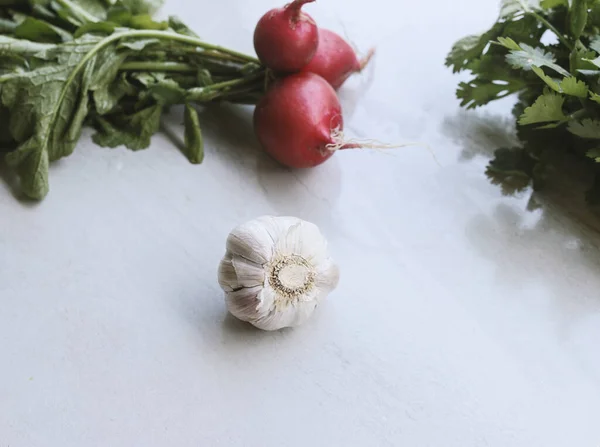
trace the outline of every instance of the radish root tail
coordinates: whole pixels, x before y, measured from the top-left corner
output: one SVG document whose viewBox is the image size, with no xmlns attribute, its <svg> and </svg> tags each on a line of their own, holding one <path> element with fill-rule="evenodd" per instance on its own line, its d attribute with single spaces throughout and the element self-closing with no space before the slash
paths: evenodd
<svg viewBox="0 0 600 447">
<path fill-rule="evenodd" d="M 359 72 L 362 72 L 366 67 L 369 63 L 375 54 L 375 48 L 371 48 L 368 52 L 366 56 L 359 61 Z"/>
<path fill-rule="evenodd" d="M 373 149 L 377 150 L 386 149 L 394 149 L 412 146 L 423 147 L 428 151 L 437 165 L 441 168 L 441 164 L 432 149 L 427 143 L 413 142 L 395 145 L 383 143 L 379 141 L 371 139 L 352 139 L 348 140 L 346 139 L 343 131 L 338 127 L 332 130 L 331 135 L 333 141 L 334 142 L 326 145 L 326 149 L 330 151 L 335 151 L 349 149 Z"/>
</svg>

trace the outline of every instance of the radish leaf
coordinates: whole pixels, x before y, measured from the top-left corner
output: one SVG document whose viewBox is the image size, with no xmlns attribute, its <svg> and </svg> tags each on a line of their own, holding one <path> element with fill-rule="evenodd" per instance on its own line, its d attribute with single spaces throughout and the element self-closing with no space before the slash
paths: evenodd
<svg viewBox="0 0 600 447">
<path fill-rule="evenodd" d="M 202 135 L 200 127 L 198 114 L 195 108 L 191 104 L 186 104 L 184 113 L 185 123 L 184 143 L 185 142 L 186 155 L 191 163 L 197 164 L 202 163 L 204 156 L 204 148 Z"/>
</svg>

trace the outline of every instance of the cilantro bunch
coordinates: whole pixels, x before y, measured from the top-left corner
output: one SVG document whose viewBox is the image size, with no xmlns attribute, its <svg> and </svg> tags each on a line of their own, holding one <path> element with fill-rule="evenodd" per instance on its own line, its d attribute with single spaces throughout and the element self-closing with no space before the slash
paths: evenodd
<svg viewBox="0 0 600 447">
<path fill-rule="evenodd" d="M 191 163 L 201 163 L 203 158 L 202 136 L 196 105 L 219 101 L 254 104 L 264 91 L 266 72 L 256 58 L 205 42 L 174 16 L 165 22 L 157 22 L 149 15 L 160 6 L 160 0 L 0 0 L 0 154 L 18 175 L 23 193 L 33 199 L 43 199 L 49 191 L 48 174 L 49 163 L 72 154 L 85 124 L 97 129 L 92 139 L 100 146 L 113 147 L 123 145 L 133 150 L 148 148 L 151 138 L 159 129 L 162 114 L 172 105 L 181 104 L 185 106 L 185 154 Z"/>
<path fill-rule="evenodd" d="M 512 111 L 517 121 L 518 136 L 522 144 L 518 147 L 498 149 L 486 172 L 495 183 L 511 183 L 517 191 L 531 185 L 536 189 L 543 186 L 557 153 L 569 152 L 584 160 L 595 173 L 596 182 L 589 187 L 588 200 L 599 196 L 600 186 L 600 80 L 600 0 L 504 0 L 501 4 L 499 17 L 492 27 L 483 34 L 468 36 L 456 42 L 446 60 L 446 65 L 456 72 L 466 71 L 472 74 L 472 79 L 459 84 L 457 94 L 462 106 L 472 109 L 510 95 L 516 95 L 518 100 Z"/>
</svg>

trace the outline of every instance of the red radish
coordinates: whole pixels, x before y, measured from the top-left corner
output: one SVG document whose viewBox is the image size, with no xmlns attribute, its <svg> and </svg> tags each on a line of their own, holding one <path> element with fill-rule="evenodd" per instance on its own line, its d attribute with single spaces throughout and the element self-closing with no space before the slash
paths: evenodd
<svg viewBox="0 0 600 447">
<path fill-rule="evenodd" d="M 308 15 L 301 11 L 303 5 L 316 0 L 295 0 L 281 8 L 276 8 L 269 11 L 261 17 L 256 26 L 254 34 L 254 47 L 260 61 L 269 68 L 277 72 L 288 73 L 299 72 L 311 59 L 317 50 L 319 32 L 315 21 Z"/>
<path fill-rule="evenodd" d="M 320 27 L 319 32 L 319 41 L 317 50 L 314 56 L 302 71 L 315 73 L 319 75 L 329 82 L 336 90 L 354 73 L 362 71 L 368 63 L 374 54 L 374 50 L 371 50 L 364 59 L 359 60 L 356 54 L 352 48 L 344 39 L 334 32 Z"/>
<path fill-rule="evenodd" d="M 278 79 L 269 88 L 257 105 L 254 114 L 254 129 L 259 141 L 267 153 L 282 164 L 294 168 L 305 168 L 317 166 L 330 158 L 337 149 L 344 149 L 359 146 L 352 144 L 345 144 L 341 139 L 343 127 L 343 120 L 341 106 L 334 89 L 321 77 L 315 74 L 302 72 Z"/>
</svg>

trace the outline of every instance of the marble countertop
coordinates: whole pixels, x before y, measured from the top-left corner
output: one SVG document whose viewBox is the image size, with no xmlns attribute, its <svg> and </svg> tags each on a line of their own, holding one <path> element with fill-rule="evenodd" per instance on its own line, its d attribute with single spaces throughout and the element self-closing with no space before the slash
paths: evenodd
<svg viewBox="0 0 600 447">
<path fill-rule="evenodd" d="M 473 113 L 461 112 L 453 93 L 459 79 L 442 65 L 454 40 L 487 29 L 498 13 L 496 0 L 432 1 L 320 0 L 306 8 L 321 25 L 345 34 L 361 51 L 375 45 L 378 53 L 371 68 L 341 89 L 347 130 L 352 136 L 391 142 L 421 141 L 431 145 L 440 165 L 420 146 L 387 151 L 356 150 L 340 153 L 318 168 L 301 173 L 282 169 L 261 152 L 252 133 L 250 109 L 222 105 L 201 113 L 207 148 L 204 164 L 192 167 L 164 136 L 156 136 L 150 149 L 138 153 L 94 147 L 87 132 L 73 155 L 51 166 L 51 194 L 36 207 L 15 201 L 5 183 L 0 184 L 0 446 L 23 447 L 247 446 L 594 447 L 600 446 L 600 262 L 598 236 L 569 198 L 531 208 L 531 192 L 508 197 L 483 174 L 491 150 L 513 141 L 509 100 Z M 327 237 L 341 271 L 340 285 L 305 326 L 274 333 L 261 332 L 227 315 L 216 276 L 226 237 L 234 225 L 264 214 L 293 215 L 316 223 Z M 251 53 L 253 25 L 263 12 L 277 4 L 271 0 L 224 0 L 219 2 L 168 0 L 162 11 L 177 14 L 206 40 Z"/>
</svg>

